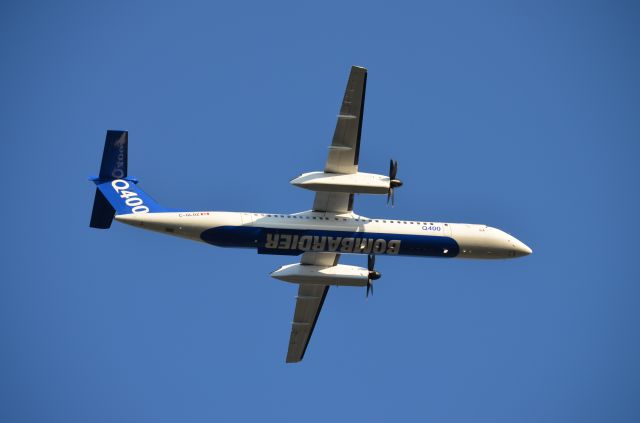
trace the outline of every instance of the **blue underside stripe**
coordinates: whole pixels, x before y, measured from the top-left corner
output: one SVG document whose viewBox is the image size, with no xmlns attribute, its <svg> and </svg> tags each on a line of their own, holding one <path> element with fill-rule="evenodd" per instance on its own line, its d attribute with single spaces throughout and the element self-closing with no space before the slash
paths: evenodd
<svg viewBox="0 0 640 423">
<path fill-rule="evenodd" d="M 368 240 L 372 244 L 378 240 L 385 240 L 376 245 L 398 245 L 397 255 L 444 257 L 456 257 L 459 252 L 459 246 L 453 238 L 440 236 L 416 235 L 322 230 L 310 229 L 306 230 L 270 228 L 239 226 L 222 226 L 202 231 L 201 239 L 210 244 L 222 247 L 256 248 L 260 254 L 298 255 L 306 251 L 319 251 L 345 253 L 362 253 L 359 249 L 345 251 L 340 249 L 343 245 L 338 239 L 353 238 L 357 245 Z M 299 246 L 305 246 L 302 237 L 312 237 L 313 241 L 307 245 L 323 248 L 311 249 L 300 249 Z M 385 246 L 385 250 L 371 251 L 377 254 L 394 254 L 396 251 L 388 252 Z M 281 243 L 273 245 L 279 239 Z M 290 245 L 292 240 L 295 245 Z"/>
</svg>

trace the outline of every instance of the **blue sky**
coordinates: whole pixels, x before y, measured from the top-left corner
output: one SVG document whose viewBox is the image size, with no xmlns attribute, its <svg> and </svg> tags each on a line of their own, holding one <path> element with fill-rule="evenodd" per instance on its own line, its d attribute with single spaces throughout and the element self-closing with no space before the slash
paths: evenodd
<svg viewBox="0 0 640 423">
<path fill-rule="evenodd" d="M 0 297 L 0 421 L 15 422 L 331 421 L 550 422 L 636 422 L 640 420 L 640 319 L 637 253 L 639 203 L 640 11 L 633 2 L 442 2 L 401 3 L 27 2 L 0 3 L 0 111 L 4 151 L 0 172 L 4 185 Z M 397 159 L 404 185 L 397 193 L 397 207 L 386 207 L 384 197 L 358 196 L 355 209 L 365 216 L 484 223 L 510 232 L 534 248 L 534 255 L 518 260 L 490 262 L 380 257 L 377 264 L 383 274 L 373 298 L 365 302 L 363 289 L 332 288 L 303 363 L 284 365 L 296 287 L 267 277 L 271 270 L 293 259 L 208 246 L 115 225 L 108 232 L 87 228 L 94 190 L 85 177 L 97 173 L 106 128 L 130 130 L 130 173 L 141 179 L 141 186 L 165 206 L 209 210 L 292 212 L 310 208 L 313 194 L 287 184 L 294 175 L 323 167 L 350 65 L 370 68 L 360 164 L 363 171 L 386 173 L 389 158 Z M 364 265 L 357 256 L 344 262 Z"/>
</svg>

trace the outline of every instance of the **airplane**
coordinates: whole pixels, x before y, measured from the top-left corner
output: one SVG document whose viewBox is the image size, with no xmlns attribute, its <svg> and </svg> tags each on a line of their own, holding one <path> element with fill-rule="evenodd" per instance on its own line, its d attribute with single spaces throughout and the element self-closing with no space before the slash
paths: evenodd
<svg viewBox="0 0 640 423">
<path fill-rule="evenodd" d="M 300 257 L 299 262 L 283 266 L 269 274 L 273 278 L 299 285 L 286 359 L 287 363 L 299 362 L 303 359 L 330 286 L 353 286 L 366 288 L 366 297 L 373 293 L 373 282 L 382 276 L 375 268 L 375 259 L 378 255 L 477 259 L 501 259 L 521 257 L 533 253 L 530 248 L 512 235 L 487 225 L 436 222 L 428 219 L 413 221 L 384 218 L 370 218 L 354 213 L 354 194 L 384 194 L 394 205 L 394 190 L 403 185 L 397 177 L 398 163 L 391 159 L 388 175 L 359 172 L 359 157 L 367 73 L 367 68 L 352 66 L 324 170 L 302 174 L 290 181 L 292 185 L 316 192 L 312 209 L 294 214 L 273 213 L 175 210 L 160 206 L 138 186 L 138 180 L 128 176 L 128 131 L 107 131 L 99 175 L 89 179 L 97 185 L 89 227 L 108 229 L 114 220 L 136 227 L 218 246 L 255 249 L 257 253 Z M 367 267 L 338 264 L 342 254 L 356 254 L 367 256 Z"/>
</svg>

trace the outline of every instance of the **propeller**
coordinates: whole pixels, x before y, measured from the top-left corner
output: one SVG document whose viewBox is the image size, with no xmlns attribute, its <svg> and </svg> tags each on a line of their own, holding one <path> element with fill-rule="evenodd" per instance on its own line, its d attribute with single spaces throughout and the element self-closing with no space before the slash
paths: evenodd
<svg viewBox="0 0 640 423">
<path fill-rule="evenodd" d="M 366 292 L 366 297 L 368 298 L 370 291 L 373 296 L 373 289 L 372 280 L 376 280 L 381 277 L 381 273 L 375 270 L 374 271 L 375 261 L 375 254 L 368 254 L 368 278 Z"/>
<path fill-rule="evenodd" d="M 396 178 L 397 174 L 398 166 L 398 162 L 392 159 L 391 158 L 390 163 L 389 175 L 390 183 L 389 188 L 387 196 L 387 203 L 388 205 L 390 200 L 393 207 L 395 204 L 394 188 L 402 187 L 403 182 Z"/>
</svg>

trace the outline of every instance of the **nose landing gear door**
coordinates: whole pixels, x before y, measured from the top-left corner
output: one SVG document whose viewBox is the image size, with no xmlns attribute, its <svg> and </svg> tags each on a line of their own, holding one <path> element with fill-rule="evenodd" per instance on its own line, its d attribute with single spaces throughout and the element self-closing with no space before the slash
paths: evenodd
<svg viewBox="0 0 640 423">
<path fill-rule="evenodd" d="M 253 215 L 250 213 L 241 213 L 242 226 L 252 226 L 253 224 Z"/>
</svg>

